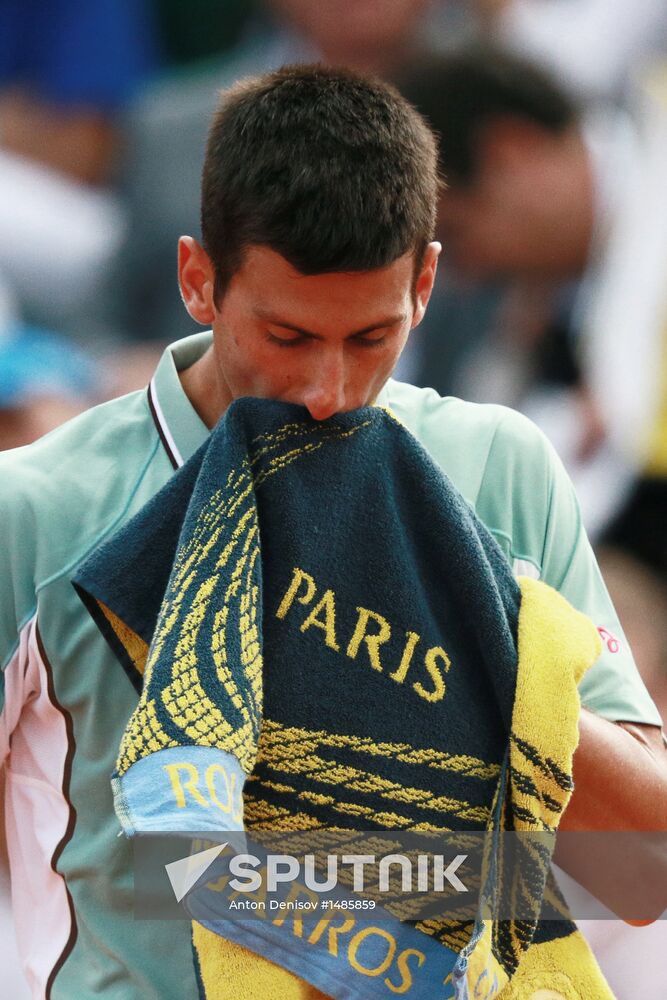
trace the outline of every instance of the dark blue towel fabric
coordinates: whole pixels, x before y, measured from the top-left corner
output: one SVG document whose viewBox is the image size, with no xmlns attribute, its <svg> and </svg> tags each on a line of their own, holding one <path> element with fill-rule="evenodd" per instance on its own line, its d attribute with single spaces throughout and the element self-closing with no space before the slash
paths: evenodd
<svg viewBox="0 0 667 1000">
<path fill-rule="evenodd" d="M 475 830 L 512 825 L 512 807 L 504 796 L 517 677 L 517 634 L 522 593 L 493 537 L 415 439 L 389 412 L 374 406 L 315 423 L 302 408 L 278 402 L 240 399 L 231 406 L 203 446 L 148 505 L 80 567 L 73 582 L 142 695 L 122 742 L 114 784 L 116 808 L 126 832 L 336 827 L 357 830 Z M 328 992 L 340 979 L 340 997 L 367 997 L 368 981 L 341 974 L 334 957 L 286 940 L 286 929 L 267 924 L 252 947 Z M 445 924 L 421 930 L 396 922 L 401 934 L 416 935 L 428 962 L 414 998 L 431 997 L 434 983 L 444 981 L 472 930 Z M 510 976 L 535 929 L 534 924 L 495 956 Z M 244 942 L 239 923 L 220 933 Z M 539 790 L 525 779 L 521 787 L 541 802 Z M 537 912 L 545 874 L 537 878 Z M 550 936 L 571 933 L 566 923 Z M 456 974 L 464 992 L 464 964 Z"/>
<path fill-rule="evenodd" d="M 371 741 L 446 748 L 451 755 L 468 755 L 499 766 L 510 728 L 516 670 L 516 629 L 520 591 L 494 539 L 413 437 L 386 411 L 371 407 L 317 424 L 303 409 L 286 404 L 244 399 L 232 406 L 209 440 L 146 507 L 77 571 L 76 587 L 102 602 L 149 646 L 155 633 L 161 606 L 177 606 L 181 625 L 169 633 L 160 662 L 177 661 L 176 648 L 188 633 L 202 688 L 216 705 L 224 696 L 210 644 L 221 634 L 215 619 L 223 606 L 229 611 L 223 639 L 230 670 L 241 672 L 243 596 L 258 588 L 254 610 L 264 665 L 260 706 L 255 705 L 249 715 L 290 727 L 359 736 Z M 464 772 L 444 778 L 448 794 L 472 806 L 488 806 L 490 782 L 471 778 Z M 410 817 L 440 825 L 466 826 L 465 806 L 454 817 L 423 804 Z M 413 783 L 415 767 L 380 757 L 375 762 L 380 773 Z M 195 631 L 183 629 L 204 580 L 213 581 Z M 188 736 L 159 705 L 159 719 L 165 733 L 179 744 L 202 739 Z M 139 686 L 141 678 L 107 619 L 97 611 L 97 617 Z M 245 518 L 234 553 L 219 574 L 213 570 L 241 519 Z M 246 558 L 236 600 L 224 598 L 245 546 Z M 387 803 L 377 794 L 366 801 L 369 819 Z M 242 712 L 227 705 L 233 730 L 241 726 Z M 356 752 L 342 748 L 340 761 L 356 762 Z M 261 780 L 265 765 L 253 763 L 254 778 Z M 197 576 L 182 572 L 189 556 Z M 469 821 L 479 827 L 480 812 Z"/>
</svg>

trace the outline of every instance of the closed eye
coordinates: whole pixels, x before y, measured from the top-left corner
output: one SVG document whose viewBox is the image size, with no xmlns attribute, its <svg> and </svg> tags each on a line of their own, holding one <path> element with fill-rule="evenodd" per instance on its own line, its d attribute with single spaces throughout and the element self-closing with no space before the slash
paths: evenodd
<svg viewBox="0 0 667 1000">
<path fill-rule="evenodd" d="M 280 347 L 295 347 L 305 343 L 312 339 L 306 335 L 297 333 L 293 333 L 279 336 L 270 332 L 266 332 L 266 340 L 270 343 Z"/>
<path fill-rule="evenodd" d="M 384 334 L 380 336 L 371 337 L 364 335 L 355 336 L 350 339 L 354 344 L 368 348 L 378 347 L 386 341 L 388 335 Z"/>
</svg>

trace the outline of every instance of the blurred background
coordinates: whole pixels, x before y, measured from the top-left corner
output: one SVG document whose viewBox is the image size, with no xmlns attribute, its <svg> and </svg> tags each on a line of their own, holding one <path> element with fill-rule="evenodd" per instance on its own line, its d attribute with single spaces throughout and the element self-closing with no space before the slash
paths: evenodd
<svg viewBox="0 0 667 1000">
<path fill-rule="evenodd" d="M 195 330 L 180 300 L 176 279 L 176 243 L 182 233 L 199 236 L 199 180 L 207 127 L 219 90 L 242 76 L 301 60 L 344 64 L 390 79 L 426 115 L 440 136 L 441 168 L 448 184 L 441 197 L 437 229 L 444 250 L 436 289 L 426 318 L 411 338 L 395 377 L 469 399 L 507 404 L 530 415 L 553 441 L 575 483 L 587 528 L 645 681 L 664 716 L 667 712 L 667 75 L 667 2 L 654 0 L 188 0 L 0 0 L 0 449 L 25 445 L 83 409 L 146 384 L 165 344 Z M 662 1000 L 667 993 L 667 920 L 641 929 L 603 920 L 583 926 L 619 1000 Z M 4 997 L 28 996 L 16 967 L 5 884 L 0 916 Z"/>
</svg>

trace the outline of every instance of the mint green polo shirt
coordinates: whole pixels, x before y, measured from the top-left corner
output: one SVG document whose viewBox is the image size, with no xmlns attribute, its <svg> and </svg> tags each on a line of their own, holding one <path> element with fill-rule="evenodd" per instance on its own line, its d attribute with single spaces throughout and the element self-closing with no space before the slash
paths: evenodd
<svg viewBox="0 0 667 1000">
<path fill-rule="evenodd" d="M 76 566 L 102 541 L 142 507 L 206 438 L 207 430 L 182 390 L 178 374 L 204 353 L 212 338 L 205 332 L 178 342 L 165 352 L 149 388 L 93 408 L 27 448 L 0 454 L 0 650 L 1 674 L 0 755 L 7 763 L 6 811 L 19 949 L 34 994 L 57 1000 L 98 996 L 120 1000 L 196 1000 L 197 996 L 188 925 L 184 922 L 133 921 L 131 854 L 113 810 L 110 779 L 124 726 L 136 703 L 135 691 L 69 584 Z M 559 461 L 541 433 L 521 415 L 501 407 L 471 404 L 391 381 L 377 398 L 418 438 L 492 532 L 517 572 L 544 579 L 590 616 L 603 632 L 604 652 L 580 686 L 583 703 L 608 719 L 660 724 L 659 716 L 641 681 L 587 541 L 571 485 Z"/>
</svg>

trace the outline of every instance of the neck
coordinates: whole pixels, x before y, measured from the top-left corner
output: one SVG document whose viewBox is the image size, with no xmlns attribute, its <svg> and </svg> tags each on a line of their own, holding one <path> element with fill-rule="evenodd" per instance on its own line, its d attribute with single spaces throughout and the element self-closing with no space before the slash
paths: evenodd
<svg viewBox="0 0 667 1000">
<path fill-rule="evenodd" d="M 206 352 L 206 353 L 189 367 L 179 373 L 179 378 L 186 394 L 196 412 L 209 429 L 213 428 L 232 401 L 228 388 L 219 377 L 215 361 L 213 345 Z"/>
</svg>

